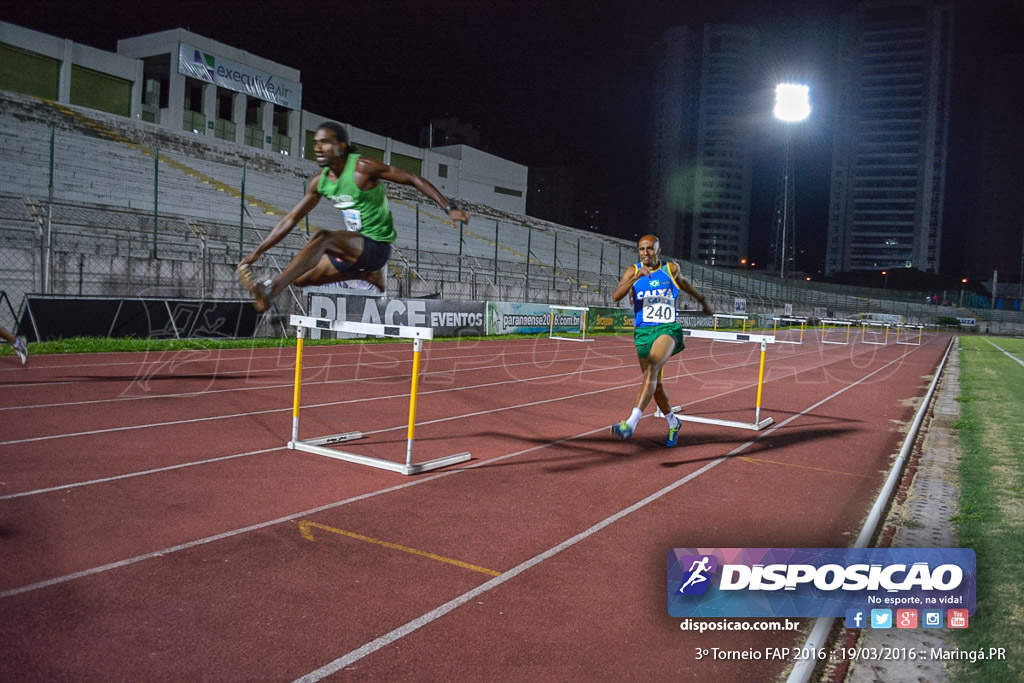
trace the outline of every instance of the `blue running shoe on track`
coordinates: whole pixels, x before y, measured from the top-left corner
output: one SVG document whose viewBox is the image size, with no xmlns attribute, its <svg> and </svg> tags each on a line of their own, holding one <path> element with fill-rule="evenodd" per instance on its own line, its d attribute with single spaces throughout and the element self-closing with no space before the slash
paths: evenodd
<svg viewBox="0 0 1024 683">
<path fill-rule="evenodd" d="M 633 430 L 626 421 L 621 421 L 611 427 L 611 432 L 623 440 L 628 439 L 633 435 Z"/>
<path fill-rule="evenodd" d="M 674 447 L 677 443 L 678 438 L 678 434 L 680 430 L 682 425 L 682 421 L 677 419 L 677 426 L 669 428 L 668 436 L 665 443 L 665 447 Z"/>
</svg>

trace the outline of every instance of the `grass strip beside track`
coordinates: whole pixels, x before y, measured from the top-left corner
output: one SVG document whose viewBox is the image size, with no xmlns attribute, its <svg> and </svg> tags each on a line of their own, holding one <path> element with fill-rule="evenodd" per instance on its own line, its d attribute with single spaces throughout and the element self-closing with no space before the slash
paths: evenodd
<svg viewBox="0 0 1024 683">
<path fill-rule="evenodd" d="M 1020 426 L 1024 408 L 1024 369 L 1006 352 L 1024 360 L 1024 339 L 993 338 L 961 337 L 960 385 L 961 417 L 957 425 L 963 452 L 960 468 L 960 511 L 954 519 L 961 547 L 972 547 L 977 553 L 977 612 L 966 630 L 954 632 L 960 650 L 986 650 L 990 647 L 1007 647 L 1005 660 L 991 659 L 971 663 L 967 661 L 953 662 L 954 680 L 991 681 L 1024 680 L 1024 593 L 1020 571 L 1024 564 L 1024 507 L 1021 502 L 1024 491 L 1024 431 Z"/>
</svg>

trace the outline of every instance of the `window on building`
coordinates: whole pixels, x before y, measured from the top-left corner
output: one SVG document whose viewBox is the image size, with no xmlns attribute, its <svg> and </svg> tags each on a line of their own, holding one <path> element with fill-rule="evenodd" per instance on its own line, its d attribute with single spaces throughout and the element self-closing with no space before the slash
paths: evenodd
<svg viewBox="0 0 1024 683">
<path fill-rule="evenodd" d="M 4 44 L 0 44 L 0 89 L 12 91 L 54 100 L 58 98 L 58 84 L 60 64 L 57 60 L 35 53 Z"/>
</svg>

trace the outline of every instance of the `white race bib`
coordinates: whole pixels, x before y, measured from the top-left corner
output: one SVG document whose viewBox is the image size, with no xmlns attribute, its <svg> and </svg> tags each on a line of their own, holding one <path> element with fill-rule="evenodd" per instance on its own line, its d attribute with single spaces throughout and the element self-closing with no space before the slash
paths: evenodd
<svg viewBox="0 0 1024 683">
<path fill-rule="evenodd" d="M 673 323 L 676 319 L 675 299 L 664 297 L 648 297 L 643 299 L 642 312 L 642 322 L 659 324 L 666 323 Z"/>
<path fill-rule="evenodd" d="M 360 232 L 362 227 L 360 210 L 354 209 L 343 209 L 342 211 L 345 223 L 346 229 L 350 231 Z"/>
</svg>

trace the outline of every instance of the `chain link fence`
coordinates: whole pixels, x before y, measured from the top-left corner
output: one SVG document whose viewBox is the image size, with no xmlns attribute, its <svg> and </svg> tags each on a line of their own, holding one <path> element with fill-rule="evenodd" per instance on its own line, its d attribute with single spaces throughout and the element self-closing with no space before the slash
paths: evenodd
<svg viewBox="0 0 1024 683">
<path fill-rule="evenodd" d="M 237 299 L 247 297 L 236 281 L 235 266 L 300 199 L 315 168 L 306 163 L 270 155 L 242 157 L 233 146 L 177 136 L 163 149 L 133 142 L 129 121 L 121 131 L 73 112 L 80 120 L 78 129 L 66 130 L 7 116 L 0 137 L 0 262 L 4 274 L 0 286 L 15 309 L 27 293 L 75 296 L 135 296 Z M 624 269 L 637 259 L 632 242 L 595 235 L 521 216 L 511 216 L 482 205 L 467 204 L 471 223 L 455 225 L 411 187 L 388 186 L 389 201 L 398 234 L 389 268 L 388 295 L 396 297 L 432 297 L 460 300 L 532 301 L 568 305 L 606 305 Z M 808 315 L 823 307 L 832 315 L 855 315 L 868 312 L 896 313 L 922 323 L 957 310 L 937 311 L 919 295 L 866 289 L 783 280 L 753 273 L 712 268 L 681 261 L 682 271 L 720 312 L 732 310 L 735 299 L 745 298 L 748 312 L 782 314 L 787 308 Z M 273 276 L 292 259 L 311 233 L 321 228 L 338 229 L 342 224 L 329 202 L 321 202 L 299 226 L 260 261 L 260 276 Z M 295 290 L 277 300 L 280 313 L 300 312 L 303 297 Z"/>
</svg>

